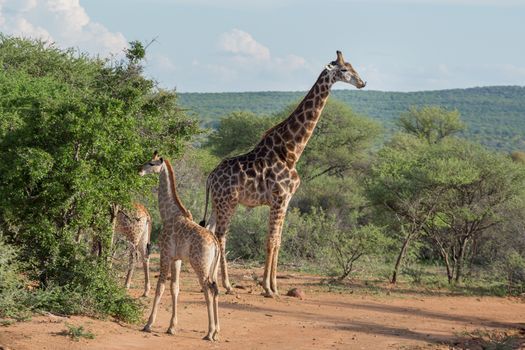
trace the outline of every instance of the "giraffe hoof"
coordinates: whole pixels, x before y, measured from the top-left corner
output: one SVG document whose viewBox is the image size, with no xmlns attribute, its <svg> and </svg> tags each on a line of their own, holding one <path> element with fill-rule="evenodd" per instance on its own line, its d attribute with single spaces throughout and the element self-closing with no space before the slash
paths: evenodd
<svg viewBox="0 0 525 350">
<path fill-rule="evenodd" d="M 230 288 L 231 289 L 227 289 L 225 293 L 225 294 L 230 295 L 236 295 L 236 294 L 234 290 Z"/>
<path fill-rule="evenodd" d="M 266 292 L 263 292 L 260 294 L 266 298 L 273 298 L 275 297 L 273 293 L 268 291 L 264 291 Z"/>
<path fill-rule="evenodd" d="M 175 329 L 173 328 L 169 328 L 166 333 L 172 335 L 176 334 L 175 333 Z"/>
<path fill-rule="evenodd" d="M 152 332 L 150 326 L 146 325 L 142 330 L 144 332 L 152 333 L 150 332 Z"/>
<path fill-rule="evenodd" d="M 212 341 L 213 341 L 212 335 L 211 337 L 209 334 L 202 338 L 203 340 Z"/>
</svg>

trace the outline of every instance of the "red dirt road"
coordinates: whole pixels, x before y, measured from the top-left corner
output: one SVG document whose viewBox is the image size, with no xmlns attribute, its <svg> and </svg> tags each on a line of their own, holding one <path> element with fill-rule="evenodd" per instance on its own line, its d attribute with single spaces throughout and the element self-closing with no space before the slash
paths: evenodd
<svg viewBox="0 0 525 350">
<path fill-rule="evenodd" d="M 361 291 L 354 293 L 326 292 L 327 288 L 319 285 L 320 277 L 294 273 L 281 273 L 280 288 L 282 294 L 292 287 L 299 287 L 307 293 L 304 300 L 283 296 L 276 300 L 264 298 L 259 294 L 261 290 L 252 278 L 252 273 L 262 276 L 262 269 L 239 269 L 231 268 L 232 280 L 242 287 L 236 296 L 221 294 L 219 303 L 221 328 L 220 341 L 213 343 L 202 341 L 207 325 L 207 316 L 202 294 L 192 273 L 183 272 L 179 302 L 179 322 L 177 334 L 173 336 L 166 334 L 171 310 L 171 299 L 168 285 L 163 298 L 153 333 L 140 332 L 142 325 L 121 325 L 115 322 L 79 317 L 64 318 L 51 315 L 34 317 L 31 321 L 0 328 L 0 350 L 54 349 L 109 349 L 113 350 L 154 349 L 314 349 L 450 349 L 453 340 L 463 338 L 467 332 L 486 331 L 509 332 L 524 340 L 525 304 L 522 300 L 490 297 L 430 296 L 393 290 L 389 293 L 369 294 Z M 95 334 L 95 339 L 82 339 L 75 341 L 61 334 L 66 329 L 65 322 L 81 326 Z M 140 281 L 135 281 L 131 294 L 141 295 Z M 463 348 L 482 349 L 478 344 L 462 341 Z M 143 300 L 147 304 L 145 316 L 149 315 L 152 296 Z"/>
</svg>

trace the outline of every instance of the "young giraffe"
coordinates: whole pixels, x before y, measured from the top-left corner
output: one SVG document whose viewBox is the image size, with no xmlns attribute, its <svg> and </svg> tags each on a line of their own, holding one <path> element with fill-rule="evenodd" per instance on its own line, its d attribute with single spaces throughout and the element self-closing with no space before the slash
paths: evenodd
<svg viewBox="0 0 525 350">
<path fill-rule="evenodd" d="M 172 317 L 167 333 L 174 334 L 177 321 L 177 302 L 179 291 L 179 283 L 182 259 L 188 260 L 196 273 L 204 294 L 207 306 L 209 326 L 207 335 L 203 339 L 213 341 L 218 339 L 219 330 L 218 309 L 218 295 L 217 276 L 220 253 L 220 245 L 213 233 L 193 222 L 191 214 L 183 205 L 178 197 L 173 169 L 169 161 L 159 157 L 156 151 L 152 160 L 144 164 L 139 174 L 143 176 L 147 174 L 160 173 L 158 196 L 159 209 L 161 216 L 163 228 L 159 237 L 160 259 L 160 273 L 152 311 L 148 321 L 143 330 L 149 332 L 155 320 L 160 300 L 164 290 L 166 280 L 171 268 Z"/>
<path fill-rule="evenodd" d="M 267 131 L 254 149 L 243 155 L 223 160 L 209 175 L 206 186 L 206 205 L 204 219 L 200 225 L 205 225 L 209 194 L 211 191 L 212 213 L 208 227 L 215 233 L 221 244 L 221 264 L 222 282 L 228 293 L 233 293 L 228 276 L 225 250 L 226 236 L 234 210 L 239 203 L 249 207 L 265 205 L 270 206 L 269 232 L 267 238 L 267 248 L 264 275 L 262 285 L 266 297 L 278 295 L 276 275 L 278 255 L 281 241 L 281 232 L 285 215 L 290 199 L 299 186 L 300 180 L 295 167 L 318 121 L 327 100 L 331 88 L 334 83 L 340 81 L 352 84 L 359 89 L 365 87 L 365 84 L 350 64 L 344 61 L 342 53 L 337 50 L 337 59 L 326 66 L 309 92 L 289 117 Z"/>
<path fill-rule="evenodd" d="M 150 289 L 149 263 L 150 243 L 152 224 L 151 216 L 145 207 L 138 203 L 133 203 L 133 210 L 127 211 L 119 210 L 117 214 L 115 226 L 115 232 L 119 235 L 123 236 L 130 245 L 128 270 L 125 285 L 128 290 L 130 288 L 131 280 L 135 266 L 135 254 L 139 252 L 143 265 L 145 280 L 144 291 L 143 296 L 148 296 Z"/>
</svg>

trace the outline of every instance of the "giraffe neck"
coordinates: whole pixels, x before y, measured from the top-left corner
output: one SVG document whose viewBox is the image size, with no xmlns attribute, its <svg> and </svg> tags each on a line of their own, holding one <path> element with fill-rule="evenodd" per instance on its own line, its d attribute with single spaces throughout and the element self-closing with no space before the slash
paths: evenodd
<svg viewBox="0 0 525 350">
<path fill-rule="evenodd" d="M 164 165 L 160 173 L 159 188 L 158 194 L 159 210 L 161 217 L 163 221 L 173 216 L 180 216 L 178 215 L 189 217 L 190 215 L 187 209 L 183 205 L 176 190 L 176 185 L 172 167 L 168 160 L 164 160 Z"/>
<path fill-rule="evenodd" d="M 273 128 L 267 131 L 260 144 L 278 146 L 283 143 L 286 148 L 286 162 L 290 165 L 295 165 L 302 153 L 313 132 L 326 103 L 332 86 L 335 82 L 334 78 L 327 69 L 323 70 L 315 83 L 301 102 L 291 114 L 288 118 Z M 269 138 L 273 138 L 273 142 L 269 142 L 264 139 Z"/>
</svg>

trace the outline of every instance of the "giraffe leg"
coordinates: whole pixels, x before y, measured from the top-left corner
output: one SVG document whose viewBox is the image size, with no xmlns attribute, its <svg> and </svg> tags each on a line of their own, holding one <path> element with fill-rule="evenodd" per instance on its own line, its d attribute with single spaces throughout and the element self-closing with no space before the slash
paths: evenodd
<svg viewBox="0 0 525 350">
<path fill-rule="evenodd" d="M 215 332 L 212 336 L 213 341 L 218 341 L 219 339 L 220 326 L 219 323 L 218 302 L 218 298 L 219 292 L 217 285 L 217 274 L 218 270 L 216 267 L 215 270 L 210 272 L 212 273 L 211 274 L 212 288 L 211 287 L 213 298 L 213 308 L 214 318 L 215 328 Z M 218 246 L 217 249 L 221 249 Z"/>
<path fill-rule="evenodd" d="M 216 328 L 214 302 L 212 294 L 212 291 L 208 282 L 209 281 L 203 280 L 202 285 L 203 285 L 204 293 L 208 314 L 208 319 L 209 323 L 207 335 L 203 338 L 204 340 L 215 341 L 217 331 Z"/>
<path fill-rule="evenodd" d="M 151 327 L 154 322 L 156 318 L 157 313 L 161 298 L 165 288 L 165 284 L 169 271 L 170 266 L 169 265 L 169 260 L 161 258 L 161 265 L 159 277 L 157 285 L 156 290 L 152 311 L 149 317 L 147 324 L 144 326 L 143 331 L 147 332 L 151 332 Z"/>
<path fill-rule="evenodd" d="M 231 285 L 229 280 L 228 267 L 226 257 L 226 236 L 223 236 L 219 238 L 220 247 L 221 251 L 220 261 L 221 271 L 222 282 L 223 286 L 226 290 L 226 294 L 231 294 L 231 295 L 235 294 L 235 293 Z"/>
<path fill-rule="evenodd" d="M 278 296 L 276 273 L 277 273 L 277 266 L 278 256 L 281 239 L 281 233 L 287 206 L 288 200 L 281 200 L 271 206 L 270 213 L 269 232 L 267 240 L 267 254 L 265 262 L 265 269 L 262 284 L 264 291 L 263 295 L 266 297 L 271 297 Z"/>
<path fill-rule="evenodd" d="M 215 332 L 211 338 L 215 341 L 219 340 L 220 325 L 219 324 L 218 304 L 218 289 L 217 289 L 213 291 L 213 308 L 214 316 L 215 328 Z"/>
<path fill-rule="evenodd" d="M 128 270 L 126 278 L 125 285 L 126 289 L 129 289 L 131 284 L 131 280 L 134 270 L 135 266 L 134 259 L 135 255 L 135 251 L 132 247 L 130 251 L 129 261 Z"/>
<path fill-rule="evenodd" d="M 167 331 L 168 334 L 175 334 L 175 327 L 178 321 L 177 318 L 177 305 L 179 292 L 180 278 L 181 265 L 182 261 L 181 260 L 177 260 L 172 263 L 171 268 L 172 273 L 171 282 L 172 307 L 172 316 L 170 321 L 170 325 Z"/>
<path fill-rule="evenodd" d="M 145 279 L 144 284 L 144 290 L 143 297 L 147 297 L 151 288 L 150 283 L 149 262 L 150 259 L 145 246 L 141 249 L 140 253 L 143 264 L 144 276 Z"/>
<path fill-rule="evenodd" d="M 272 256 L 271 268 L 270 279 L 270 287 L 274 295 L 279 295 L 277 288 L 277 269 L 279 252 L 281 241 L 281 233 L 277 238 L 277 242 L 274 248 L 274 250 Z"/>
<path fill-rule="evenodd" d="M 220 245 L 221 253 L 220 261 L 222 282 L 223 287 L 226 289 L 226 294 L 235 294 L 229 280 L 228 270 L 226 256 L 226 235 L 237 203 L 230 203 L 230 205 L 226 207 L 217 208 L 212 215 L 214 215 L 215 223 L 215 230 L 214 232 L 219 241 Z"/>
</svg>

